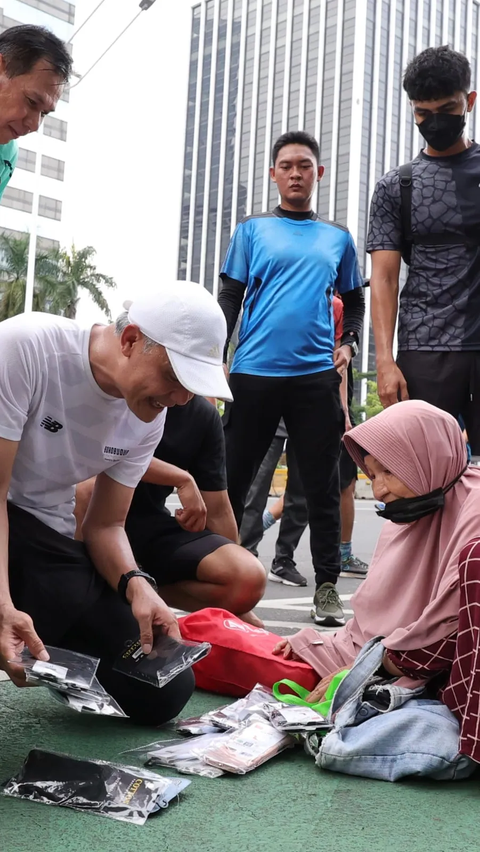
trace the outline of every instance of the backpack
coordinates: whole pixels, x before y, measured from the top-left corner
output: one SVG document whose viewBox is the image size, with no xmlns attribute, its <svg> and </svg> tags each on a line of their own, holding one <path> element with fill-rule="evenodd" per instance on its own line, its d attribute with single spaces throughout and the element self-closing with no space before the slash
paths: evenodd
<svg viewBox="0 0 480 852">
<path fill-rule="evenodd" d="M 478 227 L 468 229 L 463 235 L 454 232 L 420 235 L 412 233 L 412 184 L 413 160 L 399 167 L 402 237 L 401 255 L 406 264 L 410 266 L 412 245 L 438 246 L 463 244 L 469 247 L 480 247 L 480 235 Z"/>
</svg>

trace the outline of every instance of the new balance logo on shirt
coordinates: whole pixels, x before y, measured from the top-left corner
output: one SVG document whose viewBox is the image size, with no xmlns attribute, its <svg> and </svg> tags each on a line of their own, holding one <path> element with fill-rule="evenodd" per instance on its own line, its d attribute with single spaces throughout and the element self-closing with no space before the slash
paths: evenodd
<svg viewBox="0 0 480 852">
<path fill-rule="evenodd" d="M 46 416 L 42 421 L 40 425 L 46 430 L 52 433 L 56 433 L 63 429 L 63 425 L 57 421 L 53 420 L 50 416 Z"/>
</svg>

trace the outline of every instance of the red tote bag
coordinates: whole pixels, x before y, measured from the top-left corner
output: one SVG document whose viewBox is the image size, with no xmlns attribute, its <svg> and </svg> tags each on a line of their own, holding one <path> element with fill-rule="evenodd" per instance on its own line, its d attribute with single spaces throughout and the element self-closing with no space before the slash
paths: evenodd
<svg viewBox="0 0 480 852">
<path fill-rule="evenodd" d="M 207 608 L 178 619 L 182 638 L 194 641 L 208 641 L 212 646 L 211 652 L 193 667 L 197 686 L 202 689 L 221 694 L 242 697 L 249 693 L 257 683 L 270 687 L 279 680 L 286 678 L 291 679 L 310 691 L 318 684 L 320 677 L 309 664 L 292 660 L 286 660 L 281 656 L 274 656 L 272 652 L 275 645 L 283 638 L 266 630 L 247 624 L 226 610 L 214 608 Z"/>
</svg>

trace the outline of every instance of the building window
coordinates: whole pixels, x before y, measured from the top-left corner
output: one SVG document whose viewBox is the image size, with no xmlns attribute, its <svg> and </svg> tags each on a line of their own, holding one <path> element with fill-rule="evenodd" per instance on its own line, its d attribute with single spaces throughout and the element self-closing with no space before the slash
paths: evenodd
<svg viewBox="0 0 480 852">
<path fill-rule="evenodd" d="M 64 180 L 64 171 L 65 163 L 62 161 L 45 155 L 42 156 L 41 169 L 41 174 L 54 179 L 62 181 Z"/>
<path fill-rule="evenodd" d="M 18 152 L 17 167 L 31 172 L 35 172 L 36 159 L 36 153 L 19 147 Z"/>
<path fill-rule="evenodd" d="M 38 214 L 47 218 L 58 220 L 61 220 L 62 205 L 61 201 L 40 195 L 39 200 Z"/>
<path fill-rule="evenodd" d="M 60 243 L 56 240 L 38 236 L 36 242 L 37 250 L 43 251 L 60 250 Z M 2 227 L 0 230 L 0 235 L 9 236 L 15 239 L 23 239 L 29 237 L 29 233 Z"/>
<path fill-rule="evenodd" d="M 30 213 L 32 212 L 33 200 L 33 193 L 13 188 L 14 187 L 7 187 L 4 192 L 1 201 L 1 205 L 25 212 Z"/>
<path fill-rule="evenodd" d="M 70 24 L 74 24 L 75 18 L 75 9 L 74 5 L 63 0 L 21 0 L 19 1 L 34 8 L 36 8 Z"/>
<path fill-rule="evenodd" d="M 59 139 L 66 142 L 67 136 L 67 122 L 48 116 L 44 120 L 44 134 L 50 137 Z"/>
<path fill-rule="evenodd" d="M 45 252 L 53 251 L 57 251 L 60 249 L 60 245 L 59 241 L 50 239 L 45 237 L 37 237 L 37 250 Z"/>
</svg>

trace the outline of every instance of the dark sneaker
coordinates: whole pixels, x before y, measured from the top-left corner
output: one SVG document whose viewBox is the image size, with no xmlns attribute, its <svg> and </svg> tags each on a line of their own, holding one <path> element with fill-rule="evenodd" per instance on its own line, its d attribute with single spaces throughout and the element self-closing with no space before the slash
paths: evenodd
<svg viewBox="0 0 480 852">
<path fill-rule="evenodd" d="M 307 580 L 298 572 L 294 561 L 286 557 L 284 557 L 273 561 L 271 569 L 268 576 L 273 582 L 282 583 L 286 585 L 301 587 L 307 586 Z"/>
<path fill-rule="evenodd" d="M 367 575 L 369 565 L 353 555 L 348 559 L 341 562 L 340 577 L 347 578 L 351 578 L 364 579 Z"/>
<path fill-rule="evenodd" d="M 341 626 L 345 624 L 345 619 L 342 604 L 335 586 L 328 582 L 323 584 L 316 590 L 314 598 L 314 608 L 311 612 L 311 616 L 316 624 L 324 626 Z"/>
</svg>

